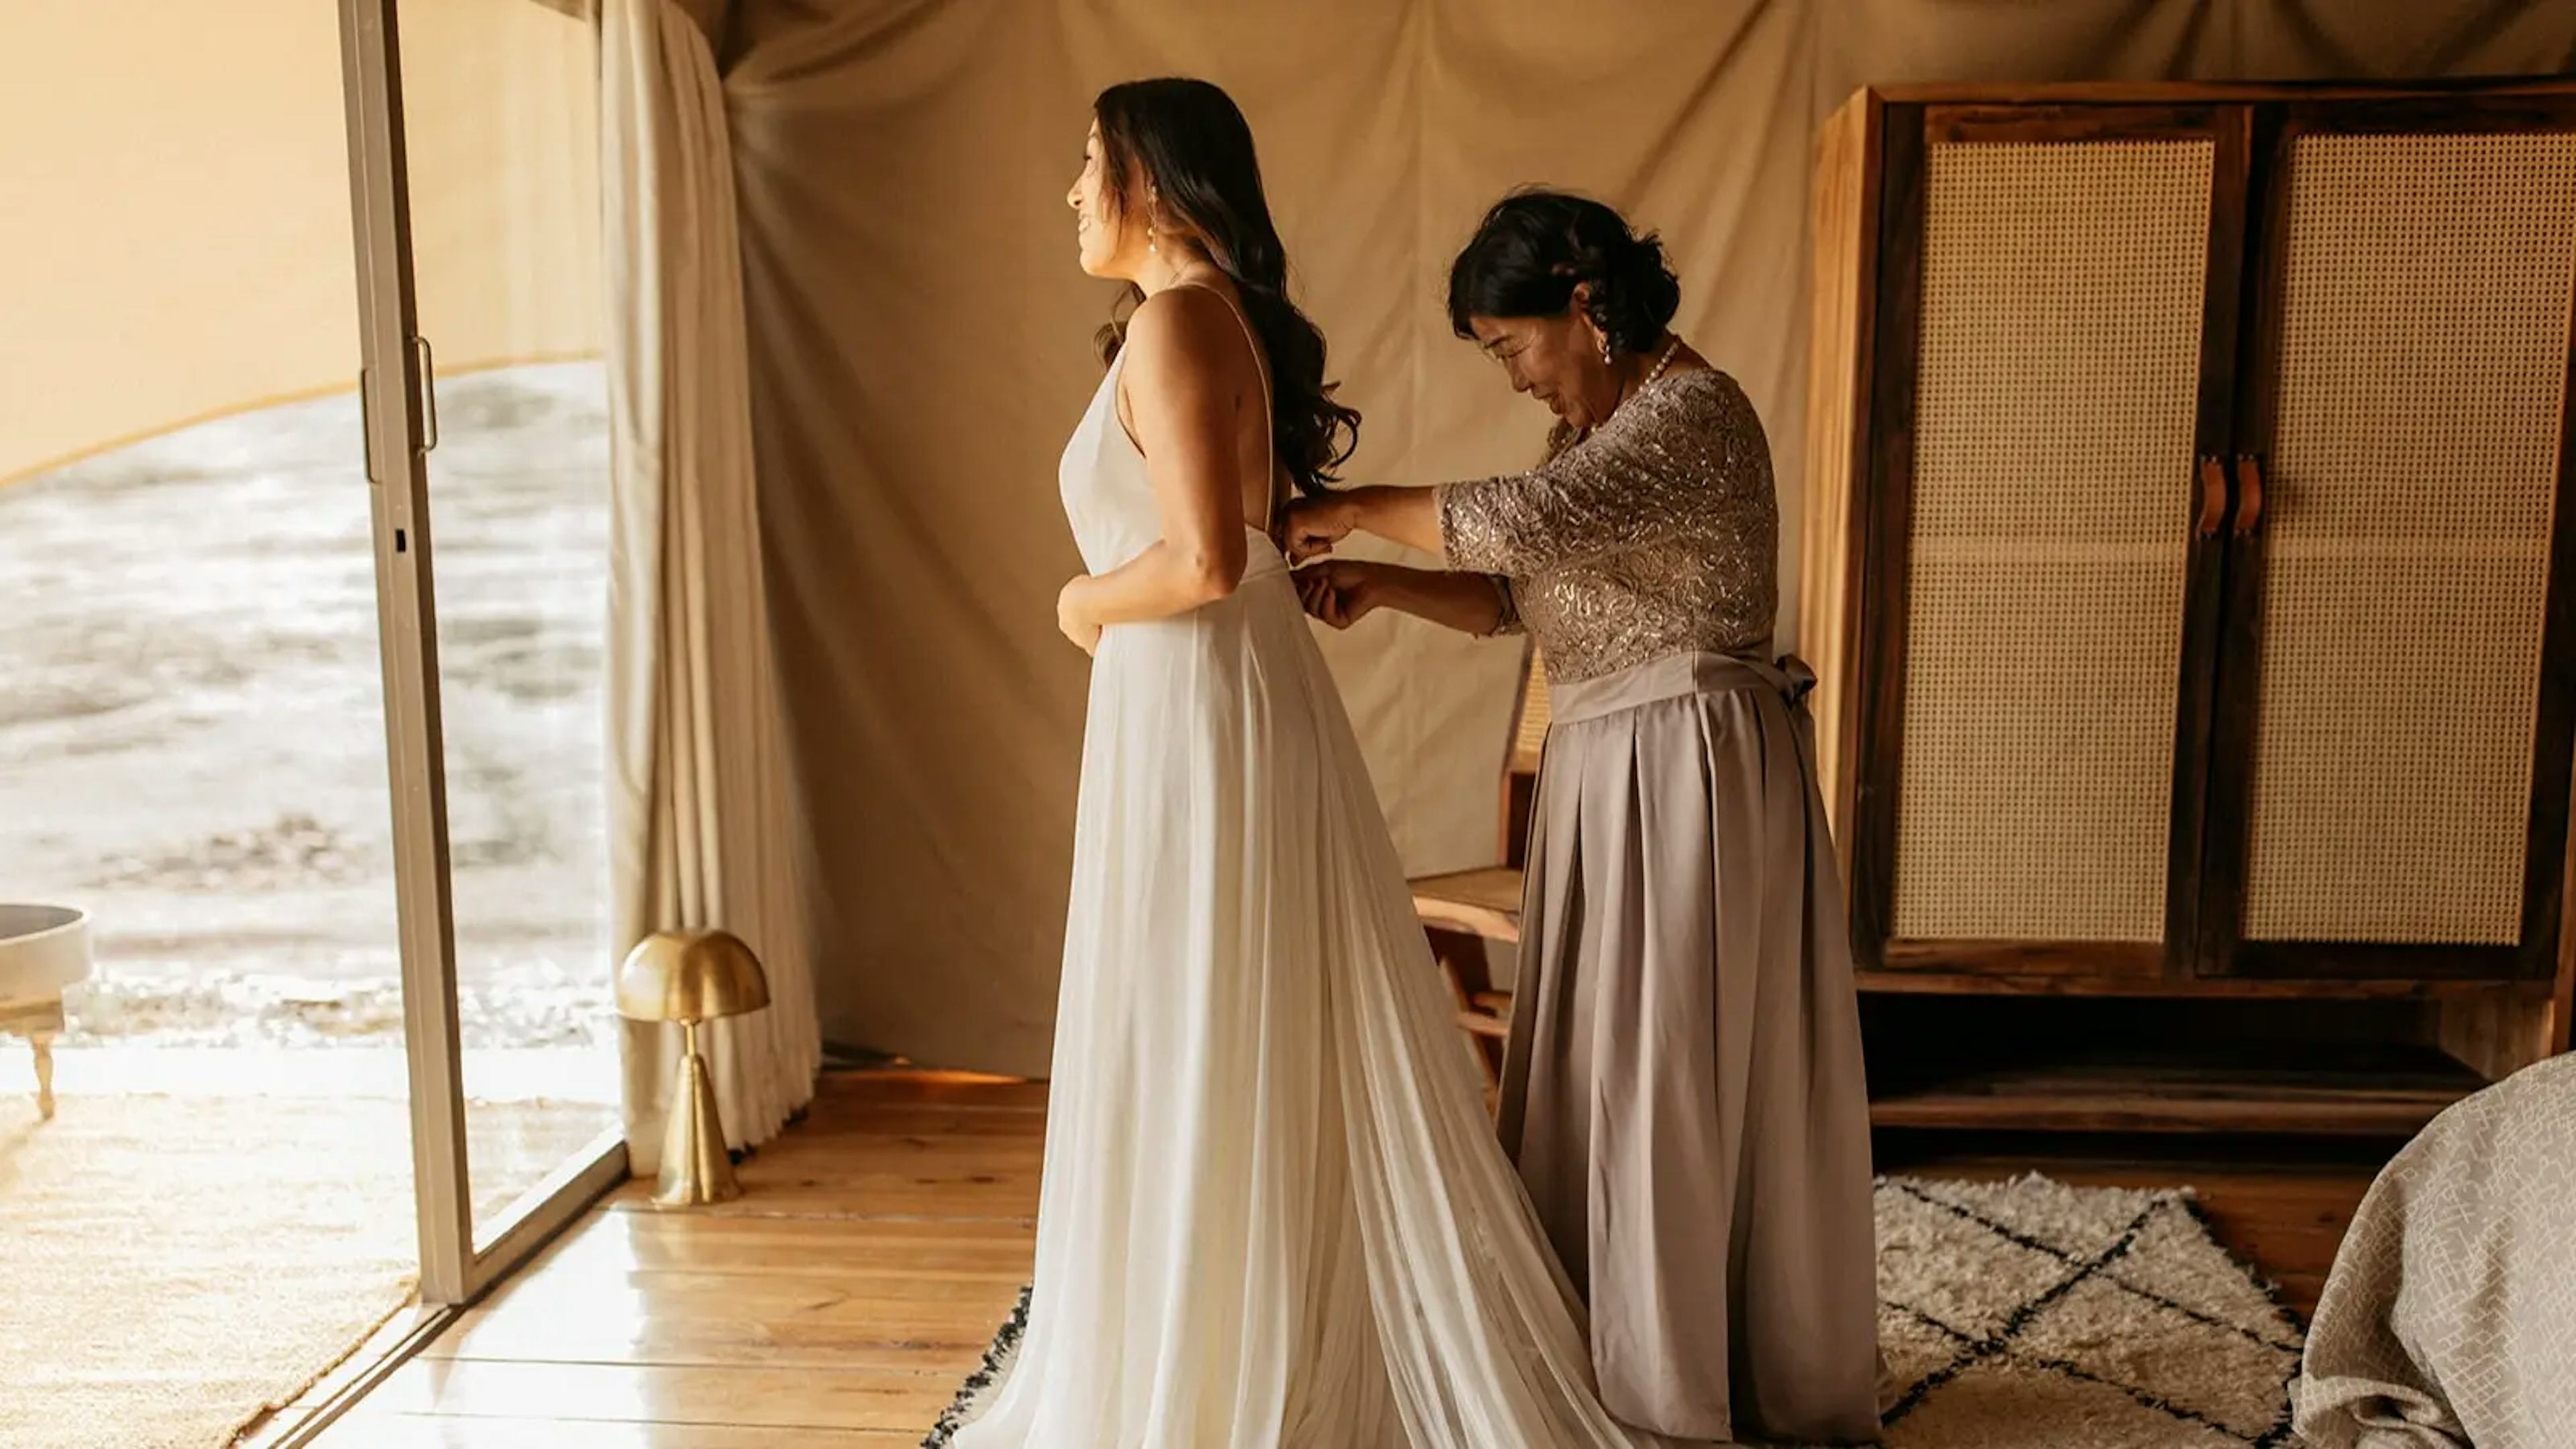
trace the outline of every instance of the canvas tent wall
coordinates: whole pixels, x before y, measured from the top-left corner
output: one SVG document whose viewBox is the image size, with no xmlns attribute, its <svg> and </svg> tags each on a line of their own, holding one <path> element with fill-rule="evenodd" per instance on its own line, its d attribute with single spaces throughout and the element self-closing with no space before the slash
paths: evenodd
<svg viewBox="0 0 2576 1449">
<path fill-rule="evenodd" d="M 1662 233 L 1685 286 L 1679 329 L 1744 383 L 1768 425 L 1781 490 L 1784 605 L 1795 598 L 1803 418 L 1807 173 L 1813 123 L 1865 81 L 2355 77 L 2562 72 L 2576 69 L 2576 6 L 2403 0 L 1912 0 L 1548 3 L 1544 0 L 1320 0 L 1250 7 L 1179 0 L 691 0 L 722 60 L 743 237 L 765 546 L 811 895 L 805 913 L 828 1036 L 958 1065 L 1045 1070 L 1086 670 L 1052 630 L 1054 590 L 1078 566 L 1052 496 L 1056 453 L 1099 374 L 1088 345 L 1109 290 L 1077 273 L 1064 203 L 1092 93 L 1117 78 L 1188 71 L 1226 84 L 1252 118 L 1301 297 L 1333 340 L 1333 373 L 1369 418 L 1353 478 L 1413 483 L 1519 467 L 1533 456 L 1546 420 L 1449 332 L 1436 298 L 1448 258 L 1485 204 L 1514 184 L 1545 181 L 1596 193 Z M 170 7 L 136 0 L 29 0 L 0 20 L 0 439 L 0 479 L 192 417 L 349 383 L 355 355 L 336 33 L 330 9 L 299 0 Z M 458 27 L 407 67 L 422 283 L 442 371 L 597 349 L 589 42 L 577 0 L 424 0 L 402 12 L 414 31 Z M 1425 870 L 1486 861 L 1517 650 L 1383 618 L 1326 641 L 1408 863 Z"/>
</svg>

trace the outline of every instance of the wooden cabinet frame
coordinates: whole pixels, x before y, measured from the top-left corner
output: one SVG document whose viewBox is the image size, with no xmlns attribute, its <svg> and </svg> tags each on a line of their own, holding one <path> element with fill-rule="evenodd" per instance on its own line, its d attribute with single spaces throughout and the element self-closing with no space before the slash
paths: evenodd
<svg viewBox="0 0 2576 1449">
<path fill-rule="evenodd" d="M 2247 941 L 2237 925 L 2245 888 L 2250 777 L 2262 656 L 2259 618 L 2267 563 L 2260 509 L 2244 495 L 2248 466 L 2256 488 L 2269 465 L 2284 257 L 2281 236 L 2285 195 L 2277 184 L 2296 140 L 2314 134 L 2483 133 L 2576 129 L 2576 91 L 2556 95 L 2302 100 L 2256 106 L 2250 196 L 2261 201 L 2249 223 L 2240 290 L 2251 306 L 2232 367 L 2229 526 L 2223 538 L 2224 603 L 2207 773 L 2208 824 L 2199 866 L 2201 896 L 2194 949 L 2199 973 L 2212 978 L 2546 980 L 2554 977 L 2565 891 L 2571 752 L 2576 752 L 2576 370 L 2570 373 L 2560 421 L 2559 460 L 2534 738 L 2519 941 L 2511 946 Z"/>
<path fill-rule="evenodd" d="M 2264 996 L 2461 996 L 2515 981 L 2517 997 L 2567 993 L 2561 922 L 2567 891 L 2571 751 L 2576 751 L 2576 374 L 2562 426 L 2534 750 L 2521 939 L 2512 947 L 2246 942 L 2241 937 L 2264 558 L 2259 488 L 2270 435 L 2273 362 L 2266 348 L 2279 307 L 2278 180 L 2289 145 L 2309 132 L 2576 129 L 2576 82 L 2548 81 L 2416 86 L 1951 86 L 1863 91 L 1829 121 L 1819 146 L 1805 602 L 1808 651 L 1824 682 L 1817 704 L 1821 764 L 1847 882 L 1853 939 L 1865 985 L 1876 989 Z M 1893 936 L 1897 809 L 1901 786 L 1915 397 L 1929 143 L 1948 141 L 2048 142 L 2201 136 L 2215 144 L 2193 467 L 2174 481 L 2174 526 L 2187 534 L 2163 940 L 2153 943 L 1914 941 Z"/>
</svg>

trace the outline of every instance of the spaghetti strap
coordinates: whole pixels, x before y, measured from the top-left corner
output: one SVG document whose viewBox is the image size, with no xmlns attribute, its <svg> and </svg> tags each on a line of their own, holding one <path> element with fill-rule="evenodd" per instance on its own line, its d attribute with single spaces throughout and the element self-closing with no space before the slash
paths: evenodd
<svg viewBox="0 0 2576 1449">
<path fill-rule="evenodd" d="M 1220 289 L 1197 283 L 1182 282 L 1174 285 L 1205 291 L 1218 297 L 1238 322 L 1250 347 L 1263 395 L 1264 423 L 1264 455 L 1270 464 L 1264 491 L 1264 516 L 1258 531 L 1267 534 L 1276 520 L 1279 494 L 1275 438 L 1275 397 L 1264 347 L 1247 314 L 1235 299 Z"/>
</svg>

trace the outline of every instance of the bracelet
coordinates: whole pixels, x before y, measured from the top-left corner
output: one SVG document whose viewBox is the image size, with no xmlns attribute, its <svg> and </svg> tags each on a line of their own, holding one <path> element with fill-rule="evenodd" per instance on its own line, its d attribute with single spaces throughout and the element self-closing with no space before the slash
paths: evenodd
<svg viewBox="0 0 2576 1449">
<path fill-rule="evenodd" d="M 1508 578 L 1499 574 L 1487 574 L 1485 578 L 1496 594 L 1498 606 L 1497 618 L 1493 626 L 1480 637 L 1491 638 L 1501 636 L 1516 629 L 1520 622 L 1516 603 Z"/>
</svg>

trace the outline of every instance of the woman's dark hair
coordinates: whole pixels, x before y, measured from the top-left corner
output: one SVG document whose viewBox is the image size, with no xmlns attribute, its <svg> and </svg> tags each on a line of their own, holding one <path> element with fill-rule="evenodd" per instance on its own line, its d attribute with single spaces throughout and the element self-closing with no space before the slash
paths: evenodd
<svg viewBox="0 0 2576 1449">
<path fill-rule="evenodd" d="M 1093 105 L 1101 139 L 1104 207 L 1117 208 L 1155 192 L 1161 208 L 1195 234 L 1210 258 L 1235 284 L 1248 320 L 1261 340 L 1271 381 L 1274 455 L 1302 494 L 1320 493 L 1355 448 L 1361 414 L 1332 400 L 1335 385 L 1324 381 L 1326 346 L 1322 332 L 1288 299 L 1286 254 L 1266 204 L 1250 128 L 1230 97 L 1213 83 L 1187 78 L 1160 78 L 1121 83 L 1102 92 Z M 1143 297 L 1131 284 L 1097 338 L 1105 365 L 1125 340 L 1123 314 Z"/>
<path fill-rule="evenodd" d="M 1587 313 L 1616 349 L 1642 353 L 1661 339 L 1679 304 L 1679 283 L 1663 259 L 1663 246 L 1652 232 L 1639 237 L 1616 211 L 1600 202 L 1560 192 L 1526 189 L 1503 198 L 1487 211 L 1475 234 L 1452 264 L 1447 301 L 1454 332 L 1461 338 L 1473 338 L 1472 317 L 1547 317 L 1565 312 L 1577 284 L 1590 284 Z"/>
</svg>

